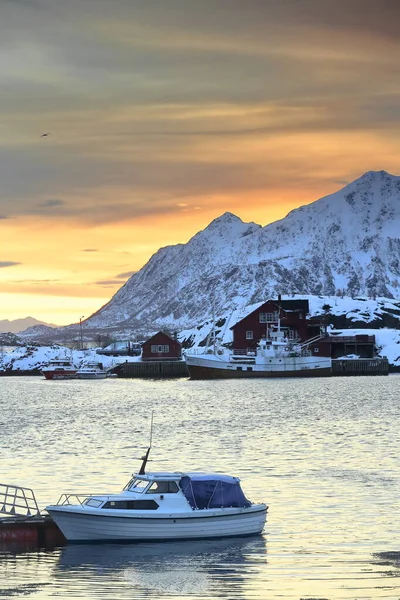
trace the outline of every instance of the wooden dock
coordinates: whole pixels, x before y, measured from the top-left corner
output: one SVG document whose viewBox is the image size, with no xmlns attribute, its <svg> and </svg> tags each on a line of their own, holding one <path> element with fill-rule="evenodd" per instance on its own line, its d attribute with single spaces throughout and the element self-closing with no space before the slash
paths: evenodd
<svg viewBox="0 0 400 600">
<path fill-rule="evenodd" d="M 185 361 L 140 361 L 136 362 L 126 362 L 119 366 L 117 372 L 119 377 L 126 378 L 188 378 L 189 376 L 187 366 Z"/>
<path fill-rule="evenodd" d="M 389 364 L 387 358 L 362 358 L 358 359 L 332 359 L 332 376 L 344 376 L 389 375 Z"/>
</svg>

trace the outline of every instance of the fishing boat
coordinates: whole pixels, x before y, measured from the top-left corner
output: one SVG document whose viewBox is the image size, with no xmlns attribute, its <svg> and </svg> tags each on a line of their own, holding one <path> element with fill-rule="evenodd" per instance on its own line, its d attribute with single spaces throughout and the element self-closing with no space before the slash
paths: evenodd
<svg viewBox="0 0 400 600">
<path fill-rule="evenodd" d="M 279 319 L 277 324 L 269 327 L 267 336 L 260 340 L 257 347 L 243 350 L 229 350 L 219 347 L 214 343 L 212 349 L 206 348 L 202 354 L 190 353 L 185 353 L 185 359 L 191 379 L 245 378 L 256 377 L 294 377 L 327 376 L 331 375 L 332 361 L 330 357 L 313 355 L 309 348 L 314 339 L 309 340 L 302 344 L 288 338 L 286 328 L 281 328 Z"/>
<path fill-rule="evenodd" d="M 261 533 L 265 525 L 268 507 L 262 503 L 252 503 L 245 497 L 238 478 L 220 473 L 158 472 L 146 473 L 145 469 L 151 446 L 149 446 L 139 472 L 133 476 L 120 493 L 114 494 L 95 494 L 89 495 L 63 494 L 56 505 L 47 506 L 46 509 L 69 542 L 152 541 L 161 541 L 183 539 L 199 539 L 251 535 Z"/>
<path fill-rule="evenodd" d="M 89 380 L 97 379 L 105 379 L 108 375 L 106 370 L 102 368 L 101 364 L 97 362 L 88 362 L 78 369 L 76 373 L 77 378 L 82 379 L 91 379 Z"/>
<path fill-rule="evenodd" d="M 77 368 L 73 364 L 71 360 L 65 359 L 52 359 L 47 365 L 42 368 L 41 372 L 47 380 L 58 380 L 71 379 L 76 378 Z"/>
</svg>

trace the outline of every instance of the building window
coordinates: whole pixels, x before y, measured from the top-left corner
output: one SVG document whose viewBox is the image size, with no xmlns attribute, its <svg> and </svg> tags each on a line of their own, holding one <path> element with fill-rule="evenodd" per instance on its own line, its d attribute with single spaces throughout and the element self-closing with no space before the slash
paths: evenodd
<svg viewBox="0 0 400 600">
<path fill-rule="evenodd" d="M 259 313 L 259 321 L 260 323 L 277 322 L 279 319 L 279 315 L 277 311 L 275 312 L 263 313 Z"/>
<path fill-rule="evenodd" d="M 158 346 L 156 345 L 151 345 L 151 353 L 157 353 L 158 351 Z"/>
<path fill-rule="evenodd" d="M 246 340 L 252 340 L 253 338 L 253 331 L 246 331 Z"/>
<path fill-rule="evenodd" d="M 303 314 L 301 311 L 299 314 L 299 319 L 303 319 Z"/>
<path fill-rule="evenodd" d="M 162 352 L 165 353 L 169 353 L 169 345 L 163 345 L 162 348 Z"/>
<path fill-rule="evenodd" d="M 259 315 L 259 322 L 262 323 L 272 322 L 276 322 L 279 320 L 279 316 L 278 312 L 272 312 L 268 313 L 260 312 Z"/>
<path fill-rule="evenodd" d="M 317 347 L 314 348 L 314 353 L 318 353 L 319 352 L 319 348 Z"/>
</svg>

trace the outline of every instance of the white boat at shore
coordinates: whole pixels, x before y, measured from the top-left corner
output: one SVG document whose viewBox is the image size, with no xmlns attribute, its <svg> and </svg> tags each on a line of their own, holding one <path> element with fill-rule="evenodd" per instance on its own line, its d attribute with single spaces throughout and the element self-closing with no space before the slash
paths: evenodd
<svg viewBox="0 0 400 600">
<path fill-rule="evenodd" d="M 89 362 L 81 366 L 76 373 L 76 377 L 80 379 L 105 379 L 108 375 L 107 371 L 97 362 Z"/>
<path fill-rule="evenodd" d="M 294 377 L 331 376 L 332 361 L 330 357 L 313 355 L 307 347 L 313 340 L 309 340 L 303 344 L 295 343 L 286 336 L 285 329 L 281 329 L 279 321 L 277 326 L 271 326 L 267 337 L 261 340 L 257 348 L 231 351 L 214 347 L 213 351 L 206 349 L 203 354 L 186 352 L 185 359 L 191 379 L 243 378 L 260 377 Z"/>
<path fill-rule="evenodd" d="M 245 497 L 237 477 L 214 473 L 202 473 L 162 472 L 144 473 L 150 450 L 150 446 L 143 460 L 139 473 L 134 475 L 121 492 L 116 494 L 97 494 L 89 495 L 63 494 L 56 505 L 50 505 L 45 508 L 69 542 L 152 541 L 163 541 L 168 540 L 218 538 L 259 534 L 263 530 L 266 520 L 268 507 L 262 503 L 254 504 Z"/>
</svg>

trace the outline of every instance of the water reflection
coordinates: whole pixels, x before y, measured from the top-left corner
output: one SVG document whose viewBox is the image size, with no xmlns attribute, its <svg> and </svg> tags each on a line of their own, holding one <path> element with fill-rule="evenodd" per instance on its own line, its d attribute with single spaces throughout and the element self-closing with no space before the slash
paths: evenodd
<svg viewBox="0 0 400 600">
<path fill-rule="evenodd" d="M 36 544 L 31 543 L 11 541 L 11 542 L 0 542 L 0 598 L 19 598 L 27 596 L 31 596 L 35 598 L 45 598 L 46 590 L 52 587 L 51 579 L 51 575 L 54 562 L 59 553 L 59 549 L 51 548 L 44 549 L 38 548 Z"/>
<path fill-rule="evenodd" d="M 373 553 L 374 563 L 380 567 L 384 568 L 380 571 L 381 575 L 392 577 L 400 577 L 400 551 L 389 551 L 385 552 Z"/>
<path fill-rule="evenodd" d="M 126 591 L 135 588 L 139 596 L 145 595 L 149 598 L 158 598 L 164 595 L 172 596 L 189 594 L 199 597 L 244 597 L 246 584 L 255 573 L 265 568 L 267 550 L 265 538 L 260 536 L 245 538 L 232 538 L 221 540 L 210 540 L 156 543 L 143 543 L 132 545 L 121 544 L 81 545 L 71 545 L 64 547 L 61 551 L 55 574 L 57 578 L 64 576 L 80 580 L 82 587 L 93 586 L 93 578 L 100 582 L 118 581 Z"/>
<path fill-rule="evenodd" d="M 264 538 L 125 546 L 71 546 L 51 550 L 0 548 L 0 599 L 29 596 L 32 600 L 77 599 L 122 600 L 168 598 L 186 600 L 190 597 L 277 600 L 324 598 L 332 600 L 400 600 L 398 513 L 400 482 L 398 451 L 400 443 L 399 413 L 400 375 L 383 378 L 366 377 L 295 380 L 181 381 L 116 380 L 110 385 L 49 386 L 39 378 L 2 378 L 0 390 L 1 433 L 0 442 L 2 481 L 33 487 L 41 507 L 54 503 L 65 490 L 86 493 L 90 491 L 119 491 L 137 467 L 143 450 L 143 435 L 153 408 L 157 413 L 152 469 L 163 471 L 177 470 L 220 471 L 241 477 L 245 493 L 254 501 L 266 501 L 271 507 L 267 525 L 268 555 Z"/>
</svg>

